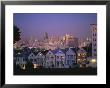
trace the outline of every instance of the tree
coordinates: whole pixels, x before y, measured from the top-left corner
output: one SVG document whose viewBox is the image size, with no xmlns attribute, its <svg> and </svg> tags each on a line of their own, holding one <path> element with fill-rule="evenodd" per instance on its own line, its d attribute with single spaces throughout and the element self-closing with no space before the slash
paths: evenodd
<svg viewBox="0 0 110 88">
<path fill-rule="evenodd" d="M 91 43 L 87 46 L 82 48 L 85 50 L 86 50 L 87 54 L 87 57 L 92 56 L 92 43 Z"/>
<path fill-rule="evenodd" d="M 33 65 L 32 61 L 28 60 L 27 61 L 26 68 L 28 71 L 32 71 L 33 69 Z"/>
<path fill-rule="evenodd" d="M 18 27 L 14 25 L 13 29 L 14 28 L 13 34 L 14 32 L 14 42 L 15 44 L 17 40 L 18 42 L 21 38 L 20 37 L 20 33 L 21 33 L 19 28 Z"/>
</svg>

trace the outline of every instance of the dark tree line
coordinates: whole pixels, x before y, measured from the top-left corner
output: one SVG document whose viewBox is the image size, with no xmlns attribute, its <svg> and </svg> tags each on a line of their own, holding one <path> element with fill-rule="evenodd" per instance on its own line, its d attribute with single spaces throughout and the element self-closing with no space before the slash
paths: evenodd
<svg viewBox="0 0 110 88">
<path fill-rule="evenodd" d="M 92 44 L 91 42 L 88 46 L 84 47 L 83 46 L 84 50 L 86 50 L 87 54 L 87 57 L 92 56 Z"/>
<path fill-rule="evenodd" d="M 14 37 L 14 42 L 15 44 L 17 40 L 18 42 L 21 38 L 20 37 L 20 33 L 21 33 L 19 28 L 15 25 L 13 27 L 14 30 L 13 31 L 14 35 L 13 33 Z"/>
</svg>

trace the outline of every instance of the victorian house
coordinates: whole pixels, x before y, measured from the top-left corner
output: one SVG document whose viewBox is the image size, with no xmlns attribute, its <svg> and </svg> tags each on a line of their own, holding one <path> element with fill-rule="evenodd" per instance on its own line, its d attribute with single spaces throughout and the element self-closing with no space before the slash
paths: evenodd
<svg viewBox="0 0 110 88">
<path fill-rule="evenodd" d="M 65 68 L 65 53 L 61 50 L 59 48 L 55 54 L 56 60 L 56 68 Z"/>
<path fill-rule="evenodd" d="M 72 68 L 76 62 L 76 53 L 73 51 L 76 51 L 72 48 L 69 48 L 67 52 L 66 53 L 66 58 L 65 63 L 67 68 Z"/>
<path fill-rule="evenodd" d="M 80 48 L 77 53 L 77 62 L 80 66 L 81 67 L 86 67 L 87 59 L 87 52 L 82 48 Z"/>
<path fill-rule="evenodd" d="M 45 55 L 42 55 L 44 54 L 40 52 L 36 55 L 35 59 L 36 58 L 37 65 L 43 67 L 45 66 Z"/>
<path fill-rule="evenodd" d="M 25 52 L 17 52 L 15 53 L 14 54 L 14 60 L 15 64 L 20 66 L 21 69 L 26 69 L 26 63 L 27 65 L 26 56 L 24 53 Z"/>
<path fill-rule="evenodd" d="M 48 68 L 55 68 L 55 57 L 54 53 L 50 50 L 49 50 L 46 55 L 45 67 Z"/>
</svg>

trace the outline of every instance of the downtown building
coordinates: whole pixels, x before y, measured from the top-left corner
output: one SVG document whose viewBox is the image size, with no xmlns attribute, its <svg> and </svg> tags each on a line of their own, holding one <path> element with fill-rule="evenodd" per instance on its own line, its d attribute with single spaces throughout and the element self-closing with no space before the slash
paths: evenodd
<svg viewBox="0 0 110 88">
<path fill-rule="evenodd" d="M 97 25 L 95 24 L 91 24 L 91 28 L 92 36 L 92 56 L 95 60 L 97 57 Z"/>
<path fill-rule="evenodd" d="M 63 36 L 63 41 L 65 42 L 65 46 L 68 47 L 78 47 L 78 38 L 77 38 L 72 35 L 66 34 L 67 35 Z"/>
<path fill-rule="evenodd" d="M 92 39 L 92 59 L 90 60 L 92 68 L 93 67 L 97 67 L 97 63 L 96 65 L 97 59 L 97 25 L 95 24 L 90 24 L 91 33 Z"/>
</svg>

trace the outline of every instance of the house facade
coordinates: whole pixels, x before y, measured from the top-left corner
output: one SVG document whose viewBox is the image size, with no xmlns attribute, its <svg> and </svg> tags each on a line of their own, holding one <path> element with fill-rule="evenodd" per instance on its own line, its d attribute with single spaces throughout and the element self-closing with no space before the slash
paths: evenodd
<svg viewBox="0 0 110 88">
<path fill-rule="evenodd" d="M 45 51 L 47 50 L 39 51 L 29 51 L 27 54 L 27 51 L 19 52 L 13 54 L 15 54 L 14 56 L 14 60 L 16 61 L 14 61 L 16 65 L 20 65 L 21 68 L 24 69 L 26 68 L 26 64 L 29 62 L 27 62 L 28 60 L 32 62 L 33 66 L 33 68 L 37 68 L 41 67 L 46 68 L 73 68 L 77 65 L 75 64 L 79 64 L 81 68 L 82 67 L 86 66 L 84 67 L 86 67 L 87 63 L 86 65 L 87 59 L 87 52 L 82 48 L 81 48 L 77 50 L 75 49 L 77 48 L 74 48 L 70 47 L 72 48 L 61 49 L 51 50 Z M 94 61 L 95 60 L 91 61 L 94 62 Z"/>
<path fill-rule="evenodd" d="M 55 57 L 54 53 L 50 50 L 49 50 L 46 55 L 46 56 L 45 60 L 46 59 L 45 63 L 45 67 L 48 68 L 55 68 L 55 64 L 56 66 L 55 61 Z"/>
<path fill-rule="evenodd" d="M 59 49 L 56 53 L 55 55 L 56 61 L 56 68 L 65 68 L 65 53 Z"/>
<path fill-rule="evenodd" d="M 14 56 L 15 64 L 20 66 L 21 69 L 25 69 L 26 67 L 27 62 L 24 54 L 22 53 L 16 53 L 16 54 L 15 58 Z"/>
<path fill-rule="evenodd" d="M 36 57 L 34 53 L 32 52 L 31 52 L 28 57 L 28 60 L 32 62 L 34 65 L 36 62 L 36 58 L 34 57 Z"/>
<path fill-rule="evenodd" d="M 66 53 L 66 57 L 65 62 L 67 68 L 72 68 L 76 62 L 76 54 L 70 47 Z"/>
<path fill-rule="evenodd" d="M 82 48 L 80 48 L 77 53 L 77 62 L 80 66 L 81 67 L 86 67 L 87 59 L 87 52 Z"/>
<path fill-rule="evenodd" d="M 44 67 L 45 65 L 45 55 L 44 55 L 40 52 L 36 55 L 35 59 L 36 57 L 36 62 L 38 63 L 35 63 L 39 66 L 40 66 Z"/>
</svg>

